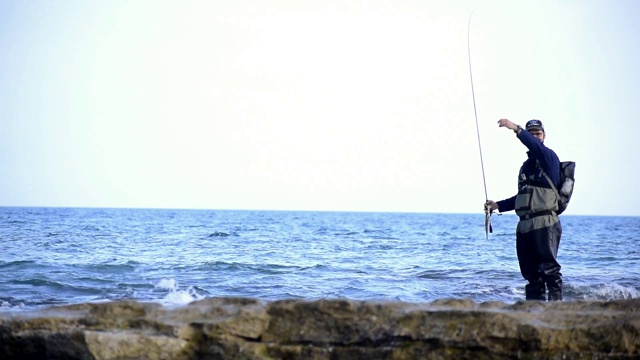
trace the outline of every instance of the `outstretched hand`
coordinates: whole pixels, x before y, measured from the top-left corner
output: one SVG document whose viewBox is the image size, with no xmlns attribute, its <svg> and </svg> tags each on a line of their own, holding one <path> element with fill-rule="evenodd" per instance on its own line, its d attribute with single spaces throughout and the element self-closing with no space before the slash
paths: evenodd
<svg viewBox="0 0 640 360">
<path fill-rule="evenodd" d="M 517 128 L 517 124 L 514 123 L 508 119 L 504 118 L 503 118 L 498 121 L 499 128 L 500 127 L 505 127 L 511 130 L 516 130 Z"/>
</svg>

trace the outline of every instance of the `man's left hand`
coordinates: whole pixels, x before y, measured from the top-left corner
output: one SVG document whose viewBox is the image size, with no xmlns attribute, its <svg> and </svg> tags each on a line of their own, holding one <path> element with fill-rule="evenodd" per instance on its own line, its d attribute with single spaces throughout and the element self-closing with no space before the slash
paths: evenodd
<svg viewBox="0 0 640 360">
<path fill-rule="evenodd" d="M 487 200 L 485 204 L 484 203 L 485 211 L 487 211 L 492 212 L 496 210 L 499 210 L 499 206 L 498 205 L 495 201 L 491 200 Z"/>
</svg>

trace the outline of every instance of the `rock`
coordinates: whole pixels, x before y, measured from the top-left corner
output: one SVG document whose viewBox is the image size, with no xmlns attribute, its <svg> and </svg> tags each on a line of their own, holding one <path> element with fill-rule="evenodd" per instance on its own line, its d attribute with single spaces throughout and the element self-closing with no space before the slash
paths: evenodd
<svg viewBox="0 0 640 360">
<path fill-rule="evenodd" d="M 210 298 L 177 308 L 167 308 L 156 304 L 125 301 L 73 305 L 30 311 L 0 313 L 0 359 L 321 359 L 640 359 L 640 299 L 599 302 L 595 301 L 555 302 L 519 302 L 512 304 L 497 302 L 476 303 L 466 299 L 448 299 L 425 303 L 382 302 L 339 300 L 286 300 L 269 302 L 244 298 Z"/>
</svg>

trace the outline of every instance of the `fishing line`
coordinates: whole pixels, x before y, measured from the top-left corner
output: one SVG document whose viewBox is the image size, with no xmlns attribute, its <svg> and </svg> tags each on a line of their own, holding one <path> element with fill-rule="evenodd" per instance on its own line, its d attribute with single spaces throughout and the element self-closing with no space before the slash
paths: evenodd
<svg viewBox="0 0 640 360">
<path fill-rule="evenodd" d="M 474 10 L 471 14 L 469 18 L 468 25 L 468 51 L 469 67 L 471 86 L 472 96 L 473 100 L 474 112 L 476 124 L 478 144 L 479 149 L 483 180 L 485 196 L 485 201 L 488 201 L 487 188 L 484 167 L 480 135 L 478 121 L 477 110 L 476 105 L 474 88 L 473 79 L 471 62 L 470 41 L 470 26 L 471 20 Z"/>
<path fill-rule="evenodd" d="M 485 197 L 485 235 L 488 240 L 488 234 L 493 232 L 491 221 L 491 216 L 494 210 L 490 210 L 487 205 L 488 199 L 486 180 L 484 166 L 481 143 L 478 120 L 473 80 L 471 61 L 470 42 L 470 26 L 471 20 L 474 10 L 471 14 L 469 18 L 468 25 L 468 49 L 469 69 L 473 102 L 477 134 L 478 144 L 482 173 L 484 187 Z"/>
</svg>

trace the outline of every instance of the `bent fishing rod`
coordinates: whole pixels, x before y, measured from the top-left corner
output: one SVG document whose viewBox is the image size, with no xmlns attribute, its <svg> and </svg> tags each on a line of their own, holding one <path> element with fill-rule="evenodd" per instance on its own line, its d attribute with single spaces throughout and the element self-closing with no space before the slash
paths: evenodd
<svg viewBox="0 0 640 360">
<path fill-rule="evenodd" d="M 473 80 L 471 61 L 470 40 L 470 25 L 474 10 L 471 14 L 468 21 L 468 54 L 469 68 L 471 87 L 474 111 L 476 126 L 478 143 L 480 158 L 484 188 L 485 198 L 485 230 L 487 240 L 488 238 L 488 234 L 492 233 L 491 218 L 492 211 L 490 211 L 486 204 L 488 200 L 486 180 L 484 168 L 483 158 L 481 144 L 477 112 Z"/>
</svg>

